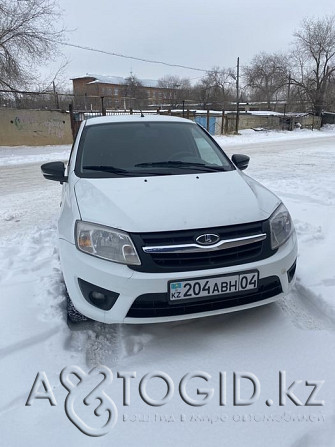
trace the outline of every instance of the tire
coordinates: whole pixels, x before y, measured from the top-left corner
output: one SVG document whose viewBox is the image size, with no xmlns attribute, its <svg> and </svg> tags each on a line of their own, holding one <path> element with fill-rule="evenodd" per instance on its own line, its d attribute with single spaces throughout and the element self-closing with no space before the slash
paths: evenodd
<svg viewBox="0 0 335 447">
<path fill-rule="evenodd" d="M 74 306 L 67 292 L 66 296 L 67 298 L 67 317 L 68 325 L 70 326 L 87 321 L 91 321 L 91 320 L 79 312 Z"/>
</svg>

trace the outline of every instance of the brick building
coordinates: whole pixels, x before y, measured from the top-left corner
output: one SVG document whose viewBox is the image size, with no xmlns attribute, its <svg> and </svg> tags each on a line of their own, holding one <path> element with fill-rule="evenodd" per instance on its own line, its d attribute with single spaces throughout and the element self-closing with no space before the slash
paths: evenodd
<svg viewBox="0 0 335 447">
<path fill-rule="evenodd" d="M 120 109 L 132 108 L 150 106 L 159 106 L 163 103 L 165 95 L 164 94 L 166 89 L 158 87 L 158 80 L 138 79 L 140 86 L 129 85 L 129 81 L 125 78 L 113 76 L 105 76 L 93 74 L 87 74 L 84 76 L 71 79 L 73 83 L 73 93 L 75 97 L 75 104 L 76 108 L 80 108 L 88 110 L 101 108 L 102 100 L 105 108 Z"/>
</svg>

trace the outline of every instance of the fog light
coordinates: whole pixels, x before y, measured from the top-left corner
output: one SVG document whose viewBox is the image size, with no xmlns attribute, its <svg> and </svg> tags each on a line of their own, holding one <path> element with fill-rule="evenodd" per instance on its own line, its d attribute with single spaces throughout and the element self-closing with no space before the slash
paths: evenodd
<svg viewBox="0 0 335 447">
<path fill-rule="evenodd" d="M 113 291 L 108 290 L 100 287 L 78 278 L 78 282 L 83 296 L 88 303 L 102 310 L 106 310 L 107 311 L 111 309 L 119 296 L 119 294 Z"/>
<path fill-rule="evenodd" d="M 91 297 L 96 300 L 103 300 L 107 297 L 105 295 L 99 292 L 95 291 L 94 291 L 92 292 L 91 293 Z"/>
</svg>

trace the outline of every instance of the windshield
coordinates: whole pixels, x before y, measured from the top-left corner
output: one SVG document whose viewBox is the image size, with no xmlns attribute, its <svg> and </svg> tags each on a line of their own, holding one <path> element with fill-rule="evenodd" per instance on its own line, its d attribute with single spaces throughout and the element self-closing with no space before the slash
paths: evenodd
<svg viewBox="0 0 335 447">
<path fill-rule="evenodd" d="M 198 172 L 214 172 L 225 171 L 234 169 L 228 158 L 223 152 L 201 128 L 193 123 L 167 122 L 132 122 L 130 123 L 111 123 L 86 126 L 81 137 L 76 166 L 76 173 L 82 177 L 104 177 L 158 175 L 182 174 Z"/>
</svg>

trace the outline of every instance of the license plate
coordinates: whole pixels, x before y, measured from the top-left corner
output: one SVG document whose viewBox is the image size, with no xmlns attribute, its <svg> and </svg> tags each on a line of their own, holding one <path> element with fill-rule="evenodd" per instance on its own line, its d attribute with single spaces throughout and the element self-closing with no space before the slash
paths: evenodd
<svg viewBox="0 0 335 447">
<path fill-rule="evenodd" d="M 246 291 L 258 288 L 258 271 L 250 271 L 246 273 L 240 273 L 204 278 L 180 281 L 173 281 L 169 282 L 169 295 L 170 301 L 184 300 L 198 298 L 204 298 L 219 295 L 240 293 Z"/>
</svg>

